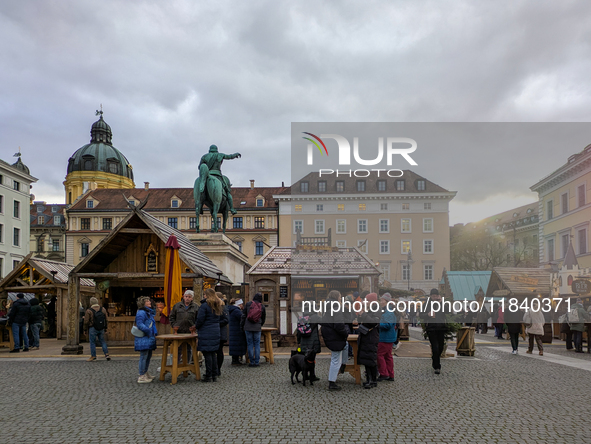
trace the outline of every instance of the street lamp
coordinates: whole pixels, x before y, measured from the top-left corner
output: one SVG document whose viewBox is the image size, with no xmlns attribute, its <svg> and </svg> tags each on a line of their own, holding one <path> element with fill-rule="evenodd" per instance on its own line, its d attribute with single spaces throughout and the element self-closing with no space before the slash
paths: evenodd
<svg viewBox="0 0 591 444">
<path fill-rule="evenodd" d="M 407 277 L 408 291 L 410 291 L 410 284 L 411 268 L 411 264 L 415 262 L 412 260 L 412 256 L 411 251 L 409 248 L 407 255 L 407 260 L 405 261 L 407 265 Z"/>
</svg>

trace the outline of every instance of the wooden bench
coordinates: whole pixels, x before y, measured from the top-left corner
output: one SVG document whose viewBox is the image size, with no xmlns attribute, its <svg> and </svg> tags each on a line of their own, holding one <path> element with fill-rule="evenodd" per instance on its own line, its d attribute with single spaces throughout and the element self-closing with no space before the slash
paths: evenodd
<svg viewBox="0 0 591 444">
<path fill-rule="evenodd" d="M 172 377 L 172 384 L 176 384 L 178 376 L 182 373 L 185 378 L 188 377 L 189 370 L 194 373 L 197 381 L 201 379 L 197 350 L 197 335 L 193 334 L 167 334 L 165 335 L 159 335 L 158 338 L 163 340 L 162 363 L 161 361 L 160 381 L 164 381 L 166 372 L 171 373 Z M 188 348 L 191 347 L 193 358 L 193 363 L 189 365 L 188 354 Z M 172 355 L 172 364 L 167 366 L 167 357 L 170 352 Z M 181 362 L 179 362 L 179 350 L 181 353 Z"/>
</svg>

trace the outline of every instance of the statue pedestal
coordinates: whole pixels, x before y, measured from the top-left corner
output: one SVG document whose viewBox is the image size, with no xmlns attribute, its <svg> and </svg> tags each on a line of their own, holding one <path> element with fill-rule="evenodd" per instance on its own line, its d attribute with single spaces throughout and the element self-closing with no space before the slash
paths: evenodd
<svg viewBox="0 0 591 444">
<path fill-rule="evenodd" d="M 227 236 L 221 233 L 186 233 L 186 237 L 214 263 L 235 285 L 245 282 L 245 270 L 249 269 L 251 265 L 248 262 L 248 258 L 244 253 L 240 252 L 236 244 L 230 240 Z"/>
<path fill-rule="evenodd" d="M 81 345 L 66 345 L 62 347 L 62 355 L 76 355 L 83 354 L 83 346 Z"/>
</svg>

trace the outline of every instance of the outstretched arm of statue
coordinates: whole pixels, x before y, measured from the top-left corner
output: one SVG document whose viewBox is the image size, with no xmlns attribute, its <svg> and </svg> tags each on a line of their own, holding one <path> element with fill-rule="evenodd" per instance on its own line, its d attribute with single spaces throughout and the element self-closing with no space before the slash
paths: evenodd
<svg viewBox="0 0 591 444">
<path fill-rule="evenodd" d="M 240 158 L 241 156 L 241 154 L 239 153 L 233 153 L 235 154 L 225 155 L 224 153 L 224 159 L 231 160 L 231 159 Z"/>
</svg>

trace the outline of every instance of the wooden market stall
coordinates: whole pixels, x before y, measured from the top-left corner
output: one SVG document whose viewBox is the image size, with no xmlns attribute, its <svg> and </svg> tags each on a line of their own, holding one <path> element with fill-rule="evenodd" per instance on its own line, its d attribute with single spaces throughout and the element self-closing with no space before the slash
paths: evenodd
<svg viewBox="0 0 591 444">
<path fill-rule="evenodd" d="M 195 293 L 195 300 L 199 303 L 204 288 L 208 288 L 218 283 L 233 284 L 219 268 L 180 232 L 139 208 L 133 207 L 128 216 L 81 262 L 69 274 L 68 323 L 67 345 L 63 347 L 63 354 L 77 354 L 82 353 L 77 331 L 74 327 L 78 314 L 77 309 L 80 293 L 81 279 L 93 279 L 100 294 L 99 300 L 109 313 L 107 340 L 110 344 L 130 344 L 134 341 L 130 331 L 133 325 L 137 308 L 136 301 L 139 296 L 149 296 L 155 299 L 158 307 L 162 307 L 164 300 L 165 245 L 170 236 L 174 234 L 180 246 L 178 252 L 181 264 L 182 289 L 192 289 Z M 157 308 L 157 326 L 160 334 L 171 333 L 167 319 L 161 317 Z"/>
<path fill-rule="evenodd" d="M 65 338 L 67 333 L 67 306 L 68 276 L 75 266 L 64 263 L 35 257 L 30 253 L 4 278 L 0 282 L 0 305 L 5 308 L 9 293 L 23 293 L 33 295 L 41 302 L 50 302 L 55 310 L 55 325 L 53 320 L 48 320 L 49 326 L 49 335 L 58 339 Z M 86 308 L 90 297 L 95 296 L 95 285 L 93 280 L 85 278 L 80 280 L 80 300 Z"/>
</svg>

